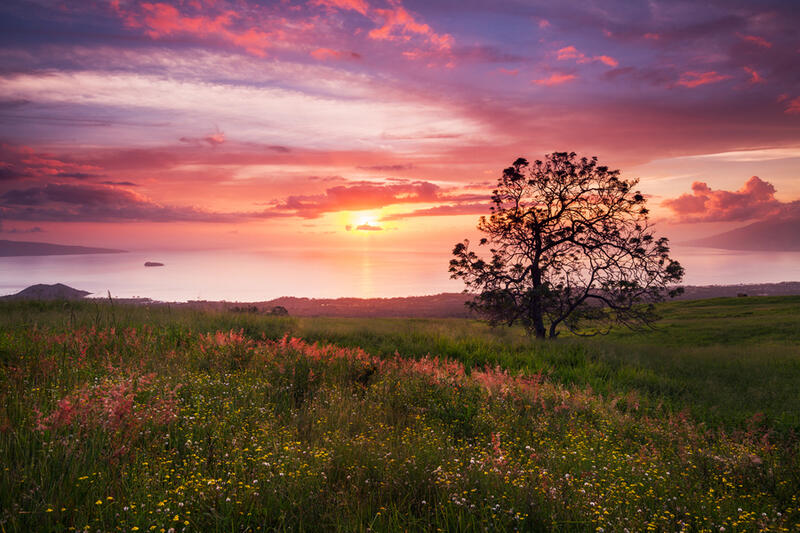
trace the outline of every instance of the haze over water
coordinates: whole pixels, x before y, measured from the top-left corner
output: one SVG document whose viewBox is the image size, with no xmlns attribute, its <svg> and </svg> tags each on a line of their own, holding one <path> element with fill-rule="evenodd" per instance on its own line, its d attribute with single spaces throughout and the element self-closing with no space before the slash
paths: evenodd
<svg viewBox="0 0 800 533">
<path fill-rule="evenodd" d="M 261 301 L 286 296 L 318 298 L 359 297 L 363 298 L 411 296 L 462 291 L 463 283 L 449 279 L 448 266 L 449 256 L 445 250 L 442 254 L 399 251 L 382 251 L 379 255 L 363 250 L 332 251 L 282 250 L 251 252 L 224 250 L 198 251 L 161 251 L 87 255 L 0 258 L 0 294 L 10 294 L 36 283 L 64 283 L 75 288 L 90 291 L 96 296 L 106 296 L 109 290 L 115 298 L 146 297 L 164 301 L 208 300 Z M 674 254 L 687 269 L 685 284 L 694 285 L 761 283 L 800 280 L 800 252 L 748 252 L 689 247 L 673 247 Z M 161 261 L 165 267 L 143 267 L 145 261 Z"/>
</svg>

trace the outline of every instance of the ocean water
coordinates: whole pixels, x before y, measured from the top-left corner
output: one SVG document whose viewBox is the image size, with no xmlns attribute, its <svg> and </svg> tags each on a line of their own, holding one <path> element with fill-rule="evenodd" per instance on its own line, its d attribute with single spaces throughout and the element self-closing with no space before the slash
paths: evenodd
<svg viewBox="0 0 800 533">
<path fill-rule="evenodd" d="M 0 294 L 10 294 L 36 283 L 63 283 L 75 288 L 90 291 L 95 296 L 106 296 L 109 291 L 115 298 L 146 297 L 166 301 L 204 300 L 261 301 L 284 296 L 327 298 L 344 297 L 388 297 L 426 295 L 448 292 L 458 292 L 464 287 L 460 281 L 449 279 L 448 267 L 449 255 L 417 252 L 333 251 L 287 250 L 264 252 L 247 252 L 227 250 L 161 251 L 86 255 L 0 258 Z M 800 281 L 800 252 L 749 252 L 675 246 L 671 255 L 682 263 L 687 271 L 684 284 L 699 285 Z M 144 267 L 145 260 L 165 263 L 164 267 Z"/>
</svg>

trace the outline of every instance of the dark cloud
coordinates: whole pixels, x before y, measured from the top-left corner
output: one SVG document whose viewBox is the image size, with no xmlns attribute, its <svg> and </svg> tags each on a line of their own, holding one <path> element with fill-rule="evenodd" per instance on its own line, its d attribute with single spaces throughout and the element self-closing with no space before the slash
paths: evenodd
<svg viewBox="0 0 800 533">
<path fill-rule="evenodd" d="M 212 222 L 230 222 L 249 217 L 271 216 L 263 213 L 214 213 L 191 207 L 161 205 L 146 197 L 124 189 L 92 185 L 48 184 L 43 186 L 10 190 L 0 196 L 0 211 L 4 219 L 16 220 L 67 222 L 117 222 L 140 221 L 162 222 L 181 221 Z"/>
<path fill-rule="evenodd" d="M 128 181 L 102 181 L 101 184 L 107 185 L 120 186 L 137 187 L 140 186 L 136 183 Z"/>
<path fill-rule="evenodd" d="M 79 179 L 86 179 L 96 177 L 100 177 L 99 175 L 87 173 L 79 172 L 59 172 L 55 175 L 58 177 L 61 177 Z"/>
<path fill-rule="evenodd" d="M 0 181 L 8 181 L 30 176 L 29 174 L 23 171 L 19 170 L 16 166 L 12 165 L 0 165 Z"/>
<path fill-rule="evenodd" d="M 224 132 L 218 131 L 201 137 L 181 137 L 179 141 L 187 144 L 198 145 L 205 145 L 213 147 L 220 145 L 226 142 L 226 140 Z"/>
<path fill-rule="evenodd" d="M 0 232 L 11 234 L 21 234 L 40 233 L 44 232 L 43 228 L 36 226 L 29 228 L 14 228 L 4 229 L 0 226 Z"/>
</svg>

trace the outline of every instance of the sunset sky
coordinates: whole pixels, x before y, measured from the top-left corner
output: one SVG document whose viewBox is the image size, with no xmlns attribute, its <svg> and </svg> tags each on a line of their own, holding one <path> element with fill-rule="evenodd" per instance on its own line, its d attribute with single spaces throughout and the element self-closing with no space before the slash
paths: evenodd
<svg viewBox="0 0 800 533">
<path fill-rule="evenodd" d="M 576 151 L 640 179 L 660 230 L 674 241 L 711 234 L 772 217 L 800 217 L 800 11 L 794 1 L 695 1 L 327 0 L 183 0 L 142 2 L 130 0 L 3 0 L 0 13 L 0 238 L 137 249 L 150 247 L 263 249 L 294 247 L 337 250 L 360 246 L 366 238 L 377 248 L 444 250 L 473 231 L 478 215 L 488 212 L 488 194 L 501 171 L 517 157 L 540 158 L 550 151 Z"/>
</svg>

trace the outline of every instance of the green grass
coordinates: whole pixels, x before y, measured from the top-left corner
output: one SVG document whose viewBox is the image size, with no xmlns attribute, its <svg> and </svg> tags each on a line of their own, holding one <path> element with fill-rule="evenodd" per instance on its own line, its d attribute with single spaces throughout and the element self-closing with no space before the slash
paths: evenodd
<svg viewBox="0 0 800 533">
<path fill-rule="evenodd" d="M 715 531 L 798 530 L 800 519 L 800 394 L 800 297 L 751 297 L 665 303 L 662 322 L 651 332 L 616 331 L 605 337 L 535 341 L 516 329 L 490 327 L 472 320 L 287 318 L 153 306 L 148 308 L 89 302 L 2 302 L 0 313 L 0 531 L 131 530 L 147 531 L 362 530 L 528 530 L 579 531 L 664 530 Z M 276 342 L 286 334 L 307 340 L 286 346 Z"/>
</svg>

